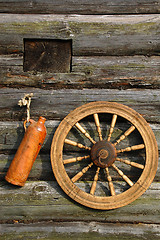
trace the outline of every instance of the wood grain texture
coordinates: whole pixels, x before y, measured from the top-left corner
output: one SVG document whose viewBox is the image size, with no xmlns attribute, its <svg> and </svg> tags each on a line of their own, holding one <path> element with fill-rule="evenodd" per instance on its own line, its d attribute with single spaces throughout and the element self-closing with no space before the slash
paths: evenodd
<svg viewBox="0 0 160 240">
<path fill-rule="evenodd" d="M 44 154 L 43 152 L 40 152 L 32 168 L 28 178 L 28 181 L 44 180 L 45 181 L 54 181 L 55 179 L 52 171 L 50 159 L 50 154 L 48 153 Z M 12 160 L 13 160 L 14 154 L 8 153 L 10 154 L 4 153 L 6 154 L 0 154 L 0 180 L 4 180 L 4 178 L 10 165 Z M 137 171 L 137 168 L 132 169 L 133 172 L 130 172 L 129 168 L 126 169 L 126 165 L 124 164 L 119 164 L 124 173 L 129 176 L 130 179 L 135 180 L 135 175 L 139 175 L 141 171 Z M 81 162 L 81 163 L 73 165 L 73 164 L 68 165 L 67 171 L 70 176 L 74 176 L 76 171 L 76 167 L 80 168 L 78 169 L 83 169 L 86 165 L 85 161 Z M 112 179 L 115 181 L 120 181 L 121 177 L 116 174 L 117 173 L 112 170 L 111 169 Z M 156 175 L 154 179 L 155 182 L 160 180 L 160 168 L 158 167 Z M 95 169 L 91 169 L 90 174 L 93 176 L 95 172 Z M 135 162 L 137 161 L 137 157 L 132 157 L 132 161 Z M 88 176 L 84 176 L 83 178 L 86 182 L 89 178 Z M 100 178 L 104 181 L 106 181 L 106 179 L 104 176 Z M 67 160 L 67 155 L 65 156 Z M 160 163 L 160 159 L 159 157 L 159 161 Z M 74 155 L 77 156 L 77 154 Z"/>
<path fill-rule="evenodd" d="M 0 209 L 1 213 L 0 218 L 1 221 L 7 221 L 18 220 L 29 221 L 50 220 L 77 221 L 97 221 L 114 222 L 133 223 L 137 222 L 144 223 L 149 223 L 160 224 L 160 203 L 158 194 L 160 190 L 159 183 L 153 183 L 149 189 L 138 199 L 129 205 L 125 207 L 116 210 L 106 211 L 101 211 L 89 210 L 89 209 L 77 204 L 69 199 L 62 191 L 56 182 L 48 182 L 44 181 L 30 182 L 26 183 L 23 188 L 17 188 L 6 183 L 2 181 L 0 184 L 1 197 L 0 200 Z"/>
<path fill-rule="evenodd" d="M 23 127 L 22 122 L 7 122 L 5 121 L 0 123 L 0 179 L 3 180 L 6 173 L 17 149 L 18 149 L 20 143 L 24 135 L 24 131 Z M 47 135 L 43 145 L 39 154 L 35 162 L 29 175 L 29 180 L 54 180 L 54 178 L 51 167 L 50 158 L 50 150 L 52 139 L 56 129 L 60 122 L 58 121 L 47 121 L 45 125 L 47 129 Z M 79 169 L 81 169 L 86 166 L 86 162 L 88 159 L 78 162 L 75 164 L 69 164 L 67 170 L 69 175 L 73 176 L 75 175 L 76 167 L 77 165 Z M 69 139 L 80 142 L 83 138 L 83 143 L 87 146 L 89 143 L 85 137 L 81 134 L 79 135 L 78 131 L 75 131 L 69 135 Z M 122 141 L 121 145 L 124 149 L 126 146 L 135 145 L 137 142 L 137 134 L 132 133 L 132 139 L 126 139 Z M 159 139 L 160 126 L 156 124 L 151 124 L 151 127 L 156 138 L 159 150 L 160 150 L 160 137 Z M 130 168 L 126 170 L 123 163 L 120 165 L 123 170 L 130 178 L 135 179 L 135 174 L 136 168 L 134 172 L 130 172 Z M 101 121 L 101 126 L 103 137 L 107 136 L 106 135 L 106 128 L 109 129 L 109 125 L 103 125 Z M 160 169 L 158 168 L 156 176 L 154 180 L 159 182 L 160 178 Z M 118 134 L 120 135 L 124 132 L 125 128 L 123 125 L 119 125 L 120 129 Z M 75 147 L 73 153 L 76 157 L 80 157 L 81 155 Z M 90 128 L 87 128 L 88 131 L 92 136 L 94 127 L 90 123 Z M 72 158 L 71 153 L 68 155 L 64 154 L 64 159 Z M 121 179 L 114 173 L 116 172 L 112 171 L 112 176 L 114 176 L 114 179 Z M 138 161 L 137 157 L 133 155 L 132 160 L 134 163 Z M 115 136 L 115 133 L 113 133 L 113 140 Z M 94 168 L 92 171 L 94 175 Z M 138 160 L 141 161 L 141 158 Z"/>
<path fill-rule="evenodd" d="M 72 56 L 72 69 L 71 73 L 63 74 L 65 73 L 42 73 L 33 71 L 27 72 L 23 72 L 23 57 L 16 54 L 11 55 L 0 55 L 0 86 L 28 86 L 44 88 L 86 88 L 119 88 L 123 89 L 134 88 L 160 88 L 160 65 L 159 67 L 160 57 L 158 56 L 147 57 L 145 56 L 123 56 L 119 57 L 111 56 L 106 56 L 80 57 Z"/>
<path fill-rule="evenodd" d="M 16 1 L 12 0 L 0 0 L 0 12 L 3 13 L 29 13 L 27 12 L 34 13 L 58 13 L 68 14 L 72 13 L 83 14 L 125 14 L 152 13 L 160 13 L 160 4 L 159 0 L 142 0 L 144 1 L 132 0 L 129 1 L 125 0 L 111 0 L 113 1 L 106 0 L 94 1 L 84 0 L 80 1 L 76 0 L 65 0 L 67 1 L 59 0 L 60 1 L 52 0 L 24 0 L 26 1 L 20 0 Z"/>
<path fill-rule="evenodd" d="M 133 88 L 131 87 L 138 88 L 159 88 L 160 80 L 159 72 L 160 68 L 159 63 L 160 61 L 158 56 L 147 57 L 145 56 L 124 56 L 120 57 L 108 56 L 103 57 L 103 56 L 97 57 L 73 57 L 73 64 L 72 68 L 74 73 L 80 72 L 85 74 L 86 80 L 81 82 L 88 88 L 94 87 L 99 88 Z"/>
<path fill-rule="evenodd" d="M 50 158 L 49 153 L 44 154 L 41 151 L 36 159 L 35 163 L 32 168 L 28 178 L 29 181 L 35 181 L 39 180 L 48 181 L 53 181 L 55 180 L 51 167 Z M 0 154 L 0 179 L 3 180 L 14 157 L 14 154 L 12 153 L 8 153 L 10 154 Z"/>
<path fill-rule="evenodd" d="M 160 229 L 158 224 L 146 224 L 140 223 L 142 224 L 134 223 L 136 224 L 118 223 L 94 222 L 95 221 L 85 222 L 81 221 L 53 222 L 51 221 L 28 224 L 20 223 L 15 220 L 14 223 L 16 224 L 1 224 L 0 227 L 1 231 L 0 235 L 2 239 L 12 240 L 16 240 L 21 238 L 31 239 L 35 239 L 42 238 L 47 240 L 51 240 L 53 239 L 58 240 L 62 239 L 66 240 L 71 239 L 87 239 L 87 240 L 91 239 L 112 240 L 116 238 L 123 240 L 128 239 L 136 239 L 143 240 L 144 238 L 148 239 L 153 238 L 157 240 L 159 239 Z"/>
<path fill-rule="evenodd" d="M 158 168 L 154 183 L 138 200 L 123 208 L 108 212 L 90 210 L 72 201 L 63 192 L 55 181 L 51 167 L 49 152 L 53 135 L 60 121 L 72 110 L 85 103 L 99 100 L 114 101 L 125 104 L 139 112 L 150 124 L 155 135 L 160 149 L 159 125 L 160 121 L 159 106 L 160 101 L 159 54 L 160 38 L 159 34 L 160 18 L 160 0 L 128 1 L 109 0 L 92 1 L 84 0 L 80 1 L 74 0 L 59 1 L 29 0 L 0 0 L 0 109 L 0 179 L 3 180 L 14 154 L 23 136 L 22 120 L 26 118 L 26 110 L 17 106 L 18 100 L 23 97 L 25 93 L 35 92 L 31 106 L 31 117 L 37 120 L 40 115 L 47 117 L 47 137 L 40 153 L 30 173 L 29 180 L 23 188 L 14 187 L 3 181 L 0 184 L 0 222 L 17 223 L 13 225 L 0 225 L 0 238 L 11 239 L 29 238 L 62 239 L 86 238 L 91 239 L 113 239 L 121 237 L 121 239 L 138 239 L 150 238 L 159 239 L 159 221 L 160 217 L 159 192 L 160 169 Z M 72 73 L 64 74 L 47 73 L 45 74 L 31 71 L 24 73 L 23 68 L 24 38 L 57 39 L 73 39 Z M 51 225 L 46 224 L 21 226 L 18 222 L 43 221 L 50 221 Z M 72 165 L 69 169 L 69 174 L 73 175 L 75 169 Z M 121 180 L 110 172 L 114 179 Z M 71 135 L 72 141 L 77 136 Z M 80 168 L 84 165 L 80 162 Z M 106 225 L 112 222 L 116 224 Z"/>
<path fill-rule="evenodd" d="M 26 109 L 18 107 L 18 101 L 27 93 L 33 92 L 34 95 L 32 99 L 31 108 L 31 118 L 37 120 L 40 115 L 44 117 L 48 120 L 62 120 L 70 111 L 75 109 L 75 108 L 88 102 L 99 101 L 107 101 L 118 102 L 128 106 L 132 108 L 136 111 L 140 113 L 149 123 L 160 123 L 160 113 L 159 109 L 160 95 L 160 90 L 153 90 L 149 89 L 141 90 L 134 89 L 130 90 L 104 89 L 89 89 L 77 90 L 71 89 L 53 90 L 49 90 L 34 88 L 23 88 L 19 89 L 13 88 L 1 88 L 0 91 L 1 98 L 0 99 L 0 121 L 4 120 L 11 121 L 26 119 Z"/>
<path fill-rule="evenodd" d="M 0 14 L 0 54 L 19 53 L 23 53 L 23 39 L 26 38 L 61 39 L 73 39 L 73 55 L 79 56 L 87 55 L 85 56 L 102 55 L 134 55 L 138 54 L 145 55 L 150 55 L 159 54 L 159 49 L 160 39 L 159 35 L 160 15 L 127 15 L 123 16 L 105 15 L 84 15 L 86 16 L 78 15 L 44 15 L 40 14 L 36 15 L 10 14 Z"/>
</svg>

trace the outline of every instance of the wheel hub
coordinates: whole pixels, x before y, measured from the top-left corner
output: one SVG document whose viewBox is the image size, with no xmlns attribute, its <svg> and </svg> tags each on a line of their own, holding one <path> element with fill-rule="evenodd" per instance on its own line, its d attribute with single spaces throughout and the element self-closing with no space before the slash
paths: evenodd
<svg viewBox="0 0 160 240">
<path fill-rule="evenodd" d="M 107 141 L 100 141 L 96 143 L 95 143 L 92 148 L 91 151 L 91 158 L 95 165 L 97 165 L 99 167 L 104 168 L 108 167 L 112 165 L 116 159 L 117 153 L 116 155 L 116 150 L 112 143 L 111 143 Z"/>
</svg>

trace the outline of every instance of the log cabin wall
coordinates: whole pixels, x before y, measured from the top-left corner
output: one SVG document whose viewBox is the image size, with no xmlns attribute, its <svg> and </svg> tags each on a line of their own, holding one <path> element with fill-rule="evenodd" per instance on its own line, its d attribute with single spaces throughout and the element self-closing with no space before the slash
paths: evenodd
<svg viewBox="0 0 160 240">
<path fill-rule="evenodd" d="M 159 149 L 160 149 L 160 26 L 160 0 L 119 0 L 82 1 L 72 0 L 61 1 L 49 0 L 16 0 L 0 0 L 0 146 L 0 176 L 1 180 L 0 187 L 0 239 L 63 239 L 86 239 L 96 238 L 107 239 L 124 239 L 128 238 L 135 239 L 159 239 L 160 231 L 160 171 L 158 167 L 156 176 L 151 186 L 139 199 L 125 207 L 116 210 L 106 211 L 97 211 L 85 208 L 69 199 L 60 188 L 54 178 L 50 162 L 50 148 L 53 135 L 60 122 L 69 112 L 77 107 L 89 102 L 102 100 L 122 103 L 136 110 L 148 121 L 156 137 Z M 30 92 L 34 94 L 31 105 L 31 117 L 36 120 L 40 115 L 46 117 L 47 136 L 41 151 L 36 160 L 30 174 L 27 182 L 23 188 L 18 188 L 6 183 L 4 177 L 24 134 L 23 121 L 26 117 L 26 110 L 17 106 L 18 102 L 25 94 Z M 50 63 L 53 59 L 51 52 L 58 58 L 59 65 L 53 61 L 54 69 L 50 68 Z M 49 57 L 43 61 L 43 54 L 47 53 Z M 43 51 L 39 50 L 43 44 Z"/>
</svg>

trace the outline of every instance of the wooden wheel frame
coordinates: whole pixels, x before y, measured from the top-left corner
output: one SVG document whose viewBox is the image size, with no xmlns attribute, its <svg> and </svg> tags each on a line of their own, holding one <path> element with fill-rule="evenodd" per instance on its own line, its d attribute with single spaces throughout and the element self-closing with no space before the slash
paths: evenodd
<svg viewBox="0 0 160 240">
<path fill-rule="evenodd" d="M 95 209 L 107 210 L 122 207 L 134 201 L 145 192 L 152 182 L 155 176 L 158 164 L 158 149 L 155 137 L 149 125 L 143 117 L 133 109 L 118 103 L 101 101 L 99 102 L 93 102 L 80 106 L 71 112 L 62 120 L 55 133 L 52 141 L 51 150 L 51 161 L 53 172 L 58 183 L 65 193 L 75 201 L 85 206 Z M 140 136 L 141 141 L 136 144 L 119 149 L 119 144 L 126 141 L 127 138 L 132 138 L 133 132 L 137 131 Z M 68 137 L 73 128 L 86 139 L 89 141 L 89 145 L 85 145 L 76 141 L 67 138 Z M 92 134 L 80 123 L 85 119 L 93 119 L 93 121 L 98 140 L 96 140 L 92 130 Z M 119 118 L 127 122 L 127 129 L 122 132 L 118 137 L 113 136 Z M 102 131 L 100 118 L 102 114 L 105 116 L 110 116 L 110 121 L 106 136 L 103 139 L 103 131 Z M 64 159 L 64 147 L 65 145 L 78 150 L 77 155 L 79 156 Z M 138 179 L 134 180 L 130 179 L 125 173 L 123 169 L 125 167 L 129 167 L 139 172 Z M 84 166 L 79 169 L 71 176 L 67 173 L 66 166 L 74 165 L 83 162 Z M 137 154 L 141 153 L 142 150 L 143 154 L 143 164 L 128 160 L 128 158 L 132 157 L 132 153 Z M 104 196 L 96 193 L 101 175 L 105 176 L 103 182 L 102 180 L 103 187 L 106 191 L 103 192 Z M 111 174 L 111 170 L 116 172 L 116 173 L 122 180 L 122 191 L 116 190 L 116 186 L 121 186 Z M 92 175 L 91 181 L 83 181 L 83 176 L 87 175 Z M 86 182 L 89 189 L 80 186 L 82 181 L 85 187 Z M 119 163 L 123 164 L 123 167 L 116 166 Z M 91 168 L 94 175 L 90 174 Z M 82 150 L 82 153 L 78 152 Z"/>
</svg>

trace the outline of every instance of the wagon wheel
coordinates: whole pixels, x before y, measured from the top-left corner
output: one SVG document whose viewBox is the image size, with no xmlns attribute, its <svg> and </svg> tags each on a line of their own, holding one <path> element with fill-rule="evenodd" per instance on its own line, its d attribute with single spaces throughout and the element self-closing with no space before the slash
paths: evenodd
<svg viewBox="0 0 160 240">
<path fill-rule="evenodd" d="M 156 173 L 158 161 L 158 149 L 154 134 L 148 124 L 143 117 L 132 109 L 124 105 L 112 102 L 92 102 L 77 108 L 65 117 L 57 129 L 54 135 L 51 148 L 51 159 L 52 167 L 56 180 L 67 195 L 79 203 L 90 208 L 106 210 L 118 208 L 127 205 L 136 199 L 145 192 L 153 180 Z M 107 127 L 107 121 L 109 126 Z"/>
</svg>

